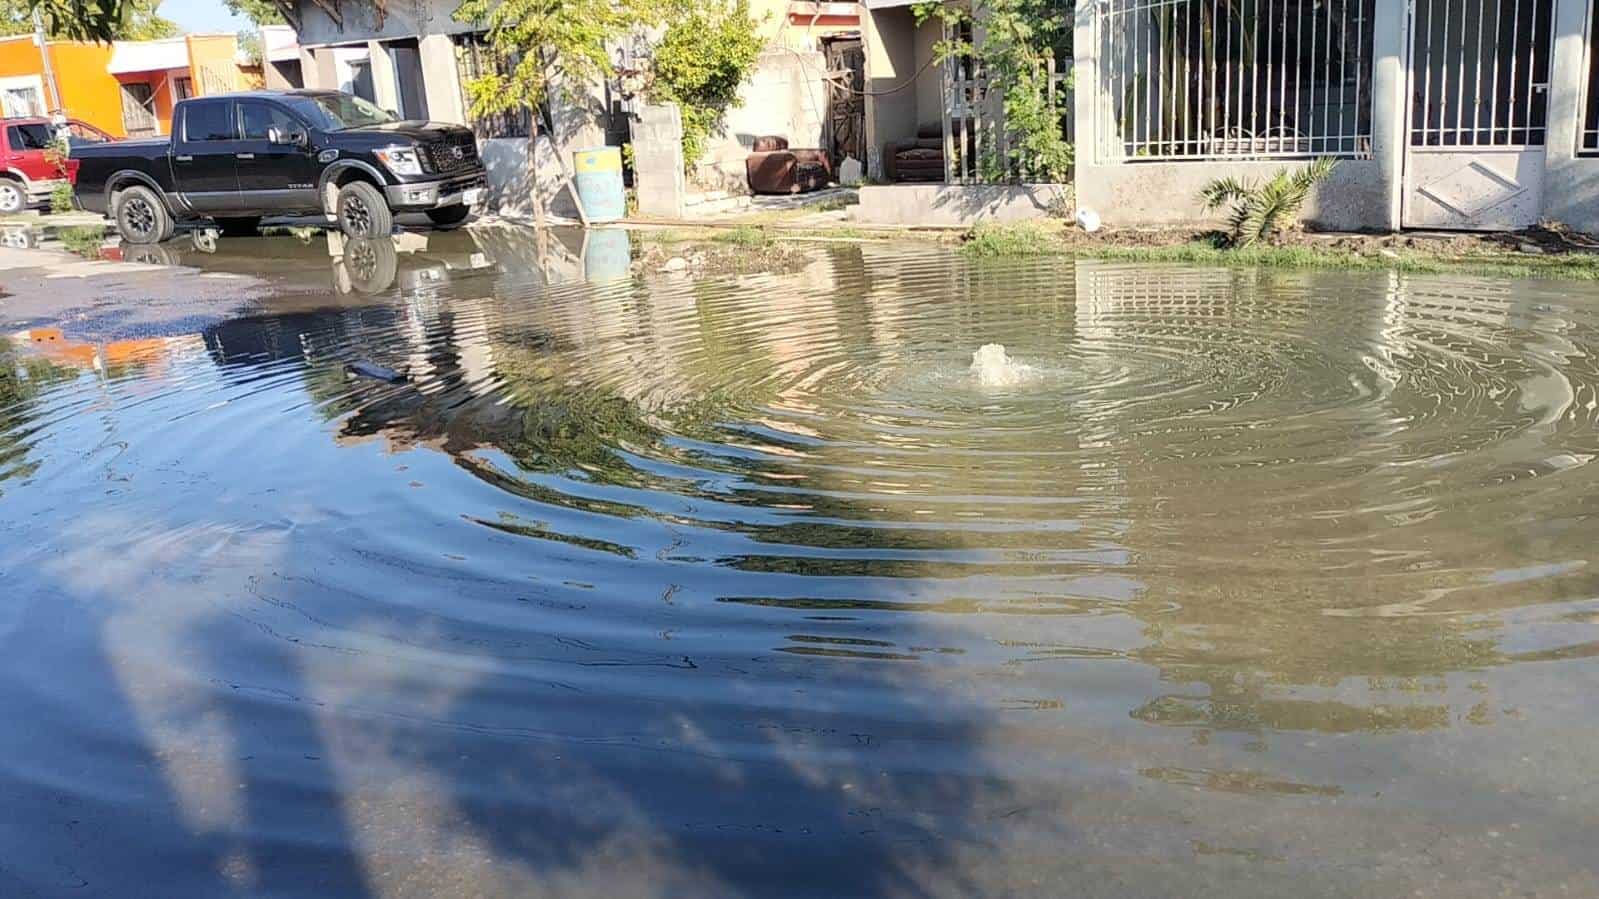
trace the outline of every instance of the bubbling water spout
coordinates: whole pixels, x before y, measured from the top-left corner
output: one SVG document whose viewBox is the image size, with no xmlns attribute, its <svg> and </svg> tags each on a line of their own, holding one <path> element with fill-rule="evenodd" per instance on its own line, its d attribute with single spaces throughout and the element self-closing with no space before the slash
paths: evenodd
<svg viewBox="0 0 1599 899">
<path fill-rule="evenodd" d="M 1025 380 L 1030 371 L 1029 367 L 1010 359 L 1003 344 L 992 343 L 984 345 L 973 353 L 970 369 L 979 384 L 985 387 L 996 387 L 1013 386 Z"/>
</svg>

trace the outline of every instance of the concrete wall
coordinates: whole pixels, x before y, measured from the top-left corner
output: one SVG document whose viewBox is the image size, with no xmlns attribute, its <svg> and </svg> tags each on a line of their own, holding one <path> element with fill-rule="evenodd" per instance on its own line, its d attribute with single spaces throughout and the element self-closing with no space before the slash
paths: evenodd
<svg viewBox="0 0 1599 899">
<path fill-rule="evenodd" d="M 459 4 L 458 0 L 412 0 L 406 3 L 389 3 L 379 26 L 377 4 L 365 3 L 341 3 L 336 6 L 342 13 L 342 25 L 336 22 L 310 0 L 296 0 L 300 19 L 299 42 L 303 45 L 361 42 L 371 39 L 410 37 L 435 34 L 445 35 L 479 30 L 469 23 L 457 22 L 452 15 Z"/>
<path fill-rule="evenodd" d="M 1117 226 L 1172 225 L 1220 221 L 1220 214 L 1205 215 L 1198 200 L 1198 193 L 1209 180 L 1225 175 L 1264 181 L 1280 169 L 1303 166 L 1301 161 L 1269 161 L 1263 162 L 1211 163 L 1182 162 L 1111 165 L 1078 165 L 1075 181 L 1077 207 L 1097 211 L 1104 223 Z M 1375 160 L 1343 160 L 1302 209 L 1305 220 L 1321 228 L 1337 230 L 1385 229 L 1384 217 L 1390 195 Z"/>
<path fill-rule="evenodd" d="M 1203 183 L 1222 174 L 1261 178 L 1292 162 L 1112 162 L 1102 158 L 1099 129 L 1107 126 L 1107 98 L 1099 92 L 1098 43 L 1091 3 L 1078 8 L 1076 30 L 1075 140 L 1079 149 L 1076 183 L 1078 205 L 1095 209 L 1107 224 L 1124 225 L 1194 223 L 1204 220 L 1193 197 Z M 1320 226 L 1343 229 L 1394 230 L 1400 228 L 1412 93 L 1405 68 L 1411 34 L 1404 0 L 1376 0 L 1372 86 L 1372 151 L 1370 160 L 1345 160 L 1307 208 L 1307 219 Z M 1586 231 L 1599 231 L 1599 158 L 1577 157 L 1582 121 L 1583 86 L 1586 82 L 1588 4 L 1583 0 L 1555 0 L 1553 50 L 1551 60 L 1542 201 L 1543 217 Z"/>
<path fill-rule="evenodd" d="M 119 79 L 107 72 L 112 50 L 111 44 L 101 44 L 52 41 L 47 43 L 61 106 L 68 115 L 88 122 L 118 137 L 125 136 Z M 0 38 L 0 78 L 36 78 L 41 100 L 47 108 L 51 106 L 49 87 L 43 80 L 43 59 L 30 34 Z M 163 134 L 169 129 L 163 124 Z"/>
<path fill-rule="evenodd" d="M 1099 129 L 1114 127 L 1115 101 L 1102 91 L 1097 28 L 1094 18 L 1095 4 L 1078 4 L 1074 41 L 1074 142 L 1078 149 L 1075 177 L 1076 205 L 1095 210 L 1106 224 L 1118 226 L 1186 224 L 1220 220 L 1203 212 L 1196 196 L 1204 184 L 1217 177 L 1229 176 L 1263 180 L 1282 168 L 1303 165 L 1303 161 L 1118 161 L 1106 153 L 1105 141 L 1116 136 L 1101 134 Z M 1345 159 L 1306 205 L 1303 217 L 1318 227 L 1342 230 L 1390 230 L 1398 227 L 1407 104 L 1404 71 L 1407 12 L 1404 0 L 1375 0 L 1376 29 L 1371 93 L 1373 98 L 1372 153 L 1369 159 Z"/>
<path fill-rule="evenodd" d="M 740 88 L 737 105 L 727 111 L 720 129 L 708 140 L 705 154 L 693 166 L 689 177 L 697 187 L 738 191 L 747 190 L 745 160 L 756 137 L 772 134 L 788 138 L 792 147 L 821 147 L 827 97 L 823 74 L 827 67 L 823 54 L 772 48 L 761 54 L 749 80 Z"/>
<path fill-rule="evenodd" d="M 868 224 L 927 226 L 969 226 L 981 221 L 1009 222 L 1044 217 L 1060 204 L 1062 194 L 1068 189 L 1063 185 L 957 185 L 933 183 L 920 184 L 866 185 L 861 188 L 854 220 Z"/>
</svg>

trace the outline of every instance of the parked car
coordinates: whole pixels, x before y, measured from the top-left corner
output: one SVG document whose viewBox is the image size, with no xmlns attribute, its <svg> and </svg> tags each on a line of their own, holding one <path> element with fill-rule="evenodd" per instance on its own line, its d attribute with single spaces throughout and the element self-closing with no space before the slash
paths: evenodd
<svg viewBox="0 0 1599 899">
<path fill-rule="evenodd" d="M 78 119 L 67 119 L 63 122 L 56 119 L 56 134 L 68 141 L 69 147 L 73 150 L 86 145 L 116 140 L 113 136 L 98 127 Z"/>
<path fill-rule="evenodd" d="M 0 213 L 15 213 L 32 206 L 48 202 L 52 192 L 63 181 L 72 179 L 78 167 L 76 160 L 67 160 L 64 166 L 46 157 L 55 133 L 50 120 L 43 117 L 16 117 L 0 119 L 0 156 L 5 166 L 0 172 Z"/>
<path fill-rule="evenodd" d="M 396 212 L 424 212 L 437 228 L 461 225 L 485 193 L 486 177 L 472 131 L 458 125 L 399 120 L 363 99 L 331 90 L 262 91 L 191 98 L 176 104 L 171 137 L 87 145 L 75 151 L 77 200 L 85 209 L 110 215 L 126 243 L 155 243 L 170 237 L 178 220 L 213 219 L 227 233 L 250 233 L 264 216 L 331 214 L 348 236 L 367 239 L 390 235 Z"/>
</svg>

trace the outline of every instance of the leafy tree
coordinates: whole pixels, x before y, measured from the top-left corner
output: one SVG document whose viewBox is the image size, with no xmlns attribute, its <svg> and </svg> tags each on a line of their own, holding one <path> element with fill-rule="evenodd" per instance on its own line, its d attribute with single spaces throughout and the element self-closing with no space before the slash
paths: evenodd
<svg viewBox="0 0 1599 899">
<path fill-rule="evenodd" d="M 99 41 L 156 39 L 175 36 L 179 33 L 178 25 L 156 13 L 159 0 L 0 0 L 0 36 L 33 33 L 33 11 L 39 11 L 48 36 L 55 39 Z"/>
<path fill-rule="evenodd" d="M 751 14 L 748 0 L 713 0 L 691 6 L 684 15 L 674 17 L 653 52 L 649 93 L 653 100 L 675 102 L 682 112 L 683 140 L 684 165 L 691 166 L 704 154 L 706 140 L 728 108 L 735 104 L 740 86 L 747 79 L 764 44 L 757 30 L 760 24 Z"/>
<path fill-rule="evenodd" d="M 526 162 L 531 176 L 536 174 L 536 151 L 539 129 L 538 108 L 548 99 L 562 99 L 581 102 L 575 91 L 613 73 L 609 46 L 640 28 L 660 23 L 675 3 L 687 3 L 691 0 L 465 0 L 455 12 L 456 19 L 484 27 L 490 53 L 496 63 L 483 75 L 465 84 L 471 114 L 478 118 L 531 110 L 530 151 Z M 550 136 L 563 169 L 562 187 L 571 193 L 586 224 L 582 205 L 565 171 L 564 151 L 557 133 Z M 536 221 L 542 226 L 544 218 L 543 200 L 535 186 L 532 197 Z"/>
<path fill-rule="evenodd" d="M 1207 212 L 1232 204 L 1227 219 L 1229 227 L 1228 244 L 1234 247 L 1248 247 L 1275 234 L 1287 220 L 1295 216 L 1314 188 L 1331 174 L 1337 162 L 1333 157 L 1320 157 L 1299 171 L 1280 170 L 1264 184 L 1229 177 L 1214 179 L 1201 190 L 1200 197 Z"/>
<path fill-rule="evenodd" d="M 233 14 L 245 17 L 258 26 L 264 25 L 281 24 L 285 22 L 280 6 L 273 0 L 223 0 L 225 7 Z"/>
<path fill-rule="evenodd" d="M 1073 31 L 1072 5 L 1058 0 L 984 0 L 975 16 L 970 8 L 942 2 L 919 3 L 912 10 L 917 22 L 940 19 L 955 37 L 939 42 L 936 49 L 939 60 L 966 58 L 987 74 L 991 88 L 1001 92 L 1005 130 L 1010 139 L 1005 153 L 994 147 L 982 147 L 983 157 L 978 162 L 986 180 L 1067 181 L 1074 161 L 1074 149 L 1064 132 L 1066 109 L 1071 97 L 1071 84 L 1051 85 L 1051 66 L 1070 56 Z"/>
</svg>

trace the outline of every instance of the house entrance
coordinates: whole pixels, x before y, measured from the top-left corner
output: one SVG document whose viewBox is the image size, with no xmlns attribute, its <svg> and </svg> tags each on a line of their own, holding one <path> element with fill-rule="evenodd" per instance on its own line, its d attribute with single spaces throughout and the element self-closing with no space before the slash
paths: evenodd
<svg viewBox="0 0 1599 899">
<path fill-rule="evenodd" d="M 1414 0 L 1409 71 L 1412 104 L 1405 166 L 1401 222 L 1404 227 L 1474 230 L 1522 229 L 1538 222 L 1545 155 L 1553 0 Z"/>
</svg>

